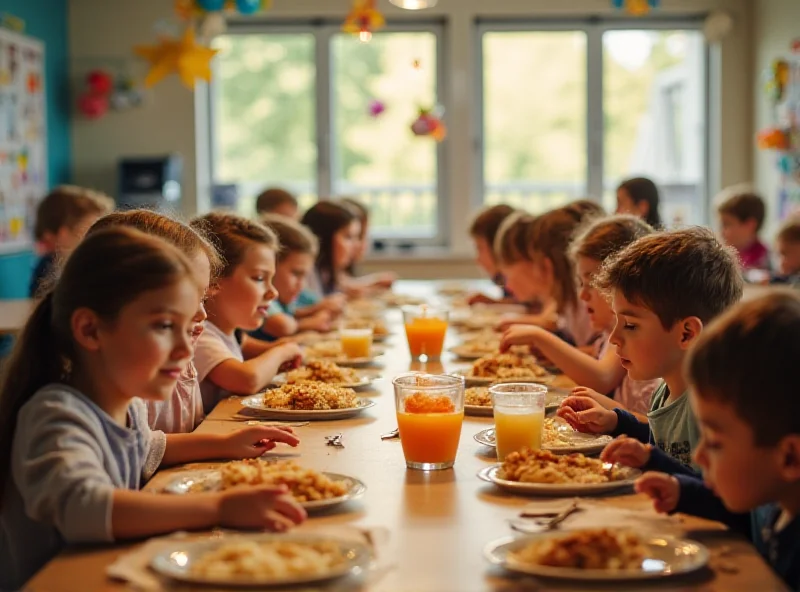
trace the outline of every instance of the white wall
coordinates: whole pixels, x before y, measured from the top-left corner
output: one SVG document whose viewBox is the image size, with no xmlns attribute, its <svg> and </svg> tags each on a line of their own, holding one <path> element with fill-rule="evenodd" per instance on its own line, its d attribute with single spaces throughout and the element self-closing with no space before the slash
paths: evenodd
<svg viewBox="0 0 800 592">
<path fill-rule="evenodd" d="M 755 131 L 775 124 L 772 103 L 764 91 L 763 74 L 771 65 L 774 59 L 785 57 L 789 54 L 791 41 L 800 38 L 800 0 L 756 0 L 754 35 L 755 42 L 754 61 L 754 91 Z M 755 182 L 758 188 L 768 198 L 769 218 L 766 235 L 771 237 L 777 226 L 777 212 L 779 177 L 775 162 L 775 152 L 758 150 L 753 142 L 755 169 Z"/>
<path fill-rule="evenodd" d="M 455 250 L 464 254 L 470 250 L 465 231 L 470 214 L 471 176 L 463 172 L 472 170 L 476 118 L 472 98 L 475 79 L 473 25 L 476 18 L 526 19 L 567 17 L 572 18 L 611 13 L 610 0 L 570 0 L 564 3 L 545 0 L 441 0 L 436 9 L 415 13 L 398 9 L 381 0 L 387 17 L 404 19 L 446 17 L 448 24 L 447 51 L 452 69 L 449 78 L 447 183 L 452 215 L 450 231 Z M 195 98 L 173 78 L 156 87 L 145 107 L 122 114 L 113 114 L 97 122 L 77 121 L 73 127 L 74 176 L 76 182 L 116 192 L 116 160 L 123 155 L 160 154 L 173 150 L 181 153 L 185 160 L 186 213 L 196 210 L 198 172 L 202 189 L 205 170 L 197 170 L 195 138 L 203 130 L 195 130 Z M 713 111 L 715 118 L 723 122 L 717 140 L 720 157 L 713 185 L 726 185 L 751 179 L 753 166 L 752 145 L 753 84 L 752 51 L 752 4 L 750 0 L 671 0 L 659 13 L 679 15 L 702 14 L 717 8 L 726 8 L 736 20 L 735 30 L 718 48 L 722 102 Z M 70 45 L 73 70 L 76 74 L 94 60 L 131 60 L 133 45 L 152 42 L 155 38 L 154 23 L 171 15 L 172 0 L 140 0 L 125 3 L 106 0 L 70 0 Z M 350 0 L 278 0 L 265 19 L 312 18 L 344 18 Z M 787 6 L 798 0 L 782 0 Z"/>
</svg>

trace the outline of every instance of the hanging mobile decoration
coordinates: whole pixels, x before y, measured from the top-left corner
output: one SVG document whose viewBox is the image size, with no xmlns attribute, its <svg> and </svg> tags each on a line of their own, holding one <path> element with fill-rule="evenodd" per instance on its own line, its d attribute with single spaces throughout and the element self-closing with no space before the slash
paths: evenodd
<svg viewBox="0 0 800 592">
<path fill-rule="evenodd" d="M 659 8 L 660 0 L 612 0 L 612 7 L 619 10 L 624 10 L 631 15 L 636 16 L 642 16 L 648 14 L 650 10 Z"/>
<path fill-rule="evenodd" d="M 438 107 L 434 109 L 420 108 L 418 116 L 412 123 L 410 127 L 415 136 L 422 137 L 430 137 L 439 142 L 443 141 L 447 134 L 446 127 L 442 119 L 443 113 L 443 109 Z"/>
<path fill-rule="evenodd" d="M 352 9 L 346 18 L 342 28 L 343 32 L 357 35 L 362 42 L 366 43 L 370 41 L 374 32 L 384 27 L 386 23 L 383 15 L 376 7 L 376 0 L 353 0 Z"/>
</svg>

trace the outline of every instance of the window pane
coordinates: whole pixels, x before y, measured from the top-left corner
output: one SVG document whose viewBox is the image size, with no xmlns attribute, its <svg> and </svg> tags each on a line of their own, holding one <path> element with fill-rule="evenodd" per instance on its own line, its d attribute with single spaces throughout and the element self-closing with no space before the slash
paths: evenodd
<svg viewBox="0 0 800 592">
<path fill-rule="evenodd" d="M 659 31 L 627 30 L 606 32 L 603 37 L 604 56 L 605 160 L 605 186 L 604 205 L 612 210 L 616 207 L 615 187 L 627 176 L 648 176 L 660 186 L 662 202 L 661 213 L 664 224 L 703 223 L 705 194 L 705 52 L 702 34 L 697 31 Z"/>
<path fill-rule="evenodd" d="M 489 203 L 505 202 L 538 214 L 576 198 L 585 197 L 587 176 L 586 111 L 586 37 L 583 32 L 571 31 L 537 32 L 494 32 L 483 34 L 484 125 L 484 200 Z"/>
<path fill-rule="evenodd" d="M 427 32 L 387 32 L 375 34 L 370 43 L 362 43 L 351 35 L 337 35 L 332 42 L 332 181 L 334 194 L 358 197 L 371 208 L 371 233 L 377 237 L 434 237 L 438 234 L 437 199 L 437 143 L 430 137 L 414 137 L 409 127 L 417 116 L 420 107 L 431 108 L 436 102 L 436 66 L 437 44 L 435 34 Z M 372 100 L 382 101 L 387 109 L 378 117 L 371 117 L 369 110 Z"/>
<path fill-rule="evenodd" d="M 217 38 L 213 46 L 221 50 L 216 59 L 214 140 L 216 153 L 214 160 L 214 181 L 219 184 L 238 183 L 240 198 L 238 211 L 247 217 L 254 214 L 254 198 L 267 186 L 277 185 L 295 192 L 307 206 L 316 199 L 317 165 L 315 106 L 316 94 L 315 42 L 313 34 L 268 34 L 258 35 L 230 35 Z"/>
</svg>

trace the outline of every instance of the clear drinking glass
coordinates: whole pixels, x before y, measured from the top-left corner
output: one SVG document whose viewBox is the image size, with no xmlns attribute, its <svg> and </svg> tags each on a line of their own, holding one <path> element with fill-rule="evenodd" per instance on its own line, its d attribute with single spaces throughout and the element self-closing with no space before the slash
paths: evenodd
<svg viewBox="0 0 800 592">
<path fill-rule="evenodd" d="M 419 373 L 409 373 L 398 376 L 393 380 L 399 433 L 407 467 L 420 470 L 435 470 L 451 468 L 454 464 L 458 447 L 464 415 L 464 380 L 460 377 Z"/>
<path fill-rule="evenodd" d="M 489 392 L 492 398 L 496 437 L 496 447 L 498 459 L 502 461 L 509 454 L 526 446 L 536 451 L 541 448 L 544 425 L 546 386 L 532 383 L 507 383 L 491 386 Z"/>
<path fill-rule="evenodd" d="M 343 319 L 340 325 L 340 340 L 342 349 L 344 356 L 350 359 L 365 358 L 371 357 L 372 346 L 373 342 L 373 324 L 362 320 Z"/>
<path fill-rule="evenodd" d="M 425 362 L 440 360 L 448 324 L 448 313 L 446 309 L 433 307 L 425 305 L 403 307 L 403 319 L 412 360 Z"/>
</svg>

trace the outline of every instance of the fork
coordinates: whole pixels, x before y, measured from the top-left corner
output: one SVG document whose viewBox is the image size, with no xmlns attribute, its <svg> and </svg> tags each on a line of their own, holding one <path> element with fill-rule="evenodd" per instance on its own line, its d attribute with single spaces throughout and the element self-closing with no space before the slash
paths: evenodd
<svg viewBox="0 0 800 592">
<path fill-rule="evenodd" d="M 399 438 L 399 428 L 395 428 L 395 429 L 387 433 L 382 434 L 381 437 L 382 440 L 387 440 Z"/>
<path fill-rule="evenodd" d="M 525 533 L 533 533 L 552 530 L 554 529 L 572 514 L 581 510 L 577 499 L 565 509 L 548 520 L 534 519 L 532 524 L 537 528 L 532 528 L 526 524 L 523 520 L 514 520 L 510 521 L 510 525 L 513 530 Z"/>
</svg>

